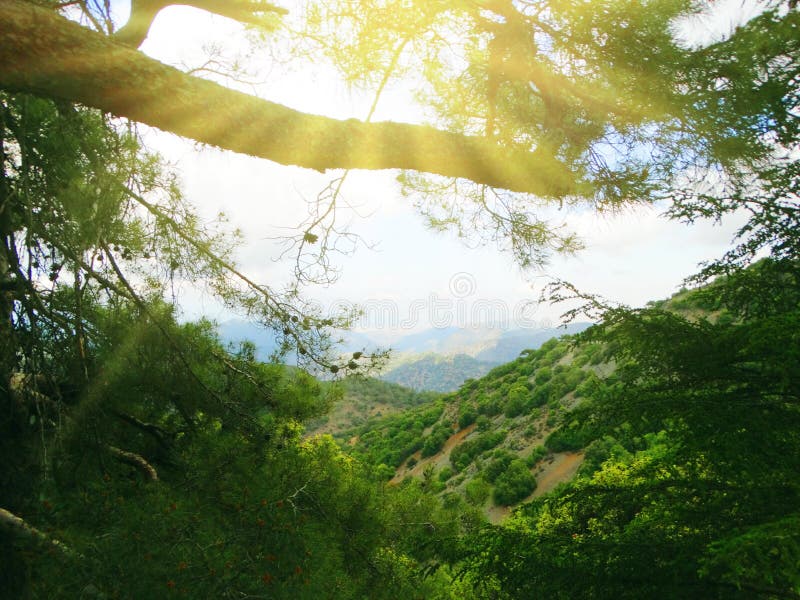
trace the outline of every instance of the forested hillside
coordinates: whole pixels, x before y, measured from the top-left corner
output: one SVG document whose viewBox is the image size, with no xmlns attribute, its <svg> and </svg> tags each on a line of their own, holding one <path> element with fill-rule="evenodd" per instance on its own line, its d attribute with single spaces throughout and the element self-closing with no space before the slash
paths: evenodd
<svg viewBox="0 0 800 600">
<path fill-rule="evenodd" d="M 582 595 L 625 597 L 657 596 L 790 597 L 797 587 L 798 529 L 797 445 L 796 362 L 798 347 L 798 262 L 768 261 L 724 278 L 694 294 L 682 294 L 664 305 L 633 311 L 609 311 L 602 325 L 588 331 L 583 343 L 603 343 L 617 365 L 602 387 L 569 413 L 548 441 L 549 447 L 586 448 L 580 476 L 545 499 L 533 501 L 490 535 L 471 537 L 464 549 L 472 566 L 518 598 L 543 591 L 561 598 Z M 519 563 L 485 559 L 492 554 L 517 556 Z M 539 564 L 534 575 L 524 565 Z"/>
<path fill-rule="evenodd" d="M 591 323 L 574 323 L 558 328 L 536 329 L 514 329 L 507 331 L 499 331 L 483 328 L 467 335 L 457 330 L 447 337 L 447 344 L 436 353 L 412 354 L 404 353 L 390 365 L 381 378 L 413 389 L 446 392 L 456 391 L 466 380 L 479 378 L 496 366 L 513 360 L 524 350 L 537 349 L 549 340 L 571 333 L 577 333 L 589 327 Z M 401 341 L 400 348 L 405 346 Z M 450 351 L 445 351 L 449 345 Z"/>
<path fill-rule="evenodd" d="M 795 0 L 746 3 L 726 12 L 724 3 L 677 0 L 522 1 L 310 0 L 287 8 L 259 0 L 184 2 L 237 28 L 234 45 L 276 69 L 323 67 L 366 96 L 364 120 L 314 115 L 257 96 L 237 64 L 211 49 L 208 61 L 180 71 L 141 51 L 170 0 L 132 0 L 128 22 L 121 22 L 116 2 L 2 0 L 0 15 L 0 597 L 12 599 L 198 598 L 523 600 L 530 599 L 800 599 L 800 8 Z M 527 274 L 583 248 L 560 215 L 589 220 L 644 204 L 691 228 L 700 220 L 737 223 L 730 245 L 700 265 L 676 296 L 638 308 L 618 304 L 551 275 L 539 301 L 561 305 L 566 320 L 597 323 L 575 336 L 547 342 L 448 394 L 421 394 L 364 378 L 386 364 L 385 354 L 362 347 L 342 349 L 335 340 L 361 316 L 359 309 L 333 302 L 329 311 L 306 295 L 311 285 L 336 285 L 335 256 L 348 256 L 361 243 L 342 221 L 346 182 L 361 170 L 399 169 L 398 188 L 435 232 L 449 231 L 473 249 L 496 247 Z M 187 198 L 176 170 L 150 147 L 140 122 L 221 149 L 213 169 L 226 170 L 222 149 L 334 176 L 312 201 L 282 193 L 273 181 L 256 185 L 272 219 L 297 201 L 308 218 L 283 241 L 287 277 L 241 267 L 240 233 L 225 218 Z M 225 345 L 208 319 L 181 320 L 186 289 L 268 330 L 278 359 L 294 358 L 294 366 L 260 362 L 254 344 Z M 389 83 L 412 91 L 418 123 L 372 119 Z M 373 293 L 390 274 L 359 273 Z M 226 202 L 237 202 L 235 182 L 221 175 Z M 440 257 L 431 254 L 414 265 L 423 270 Z"/>
<path fill-rule="evenodd" d="M 431 490 L 454 502 L 453 493 L 484 512 L 494 522 L 510 514 L 507 508 L 546 493 L 577 475 L 591 474 L 616 453 L 629 453 L 612 433 L 597 437 L 573 421 L 573 409 L 604 395 L 621 382 L 616 372 L 615 347 L 591 332 L 549 340 L 538 350 L 525 350 L 517 360 L 495 368 L 484 377 L 466 382 L 457 392 L 383 419 L 379 414 L 357 426 L 335 433 L 335 437 L 347 452 L 376 467 L 395 483 L 410 477 L 424 480 Z M 725 305 L 719 290 L 729 284 L 723 280 L 693 291 L 683 289 L 669 299 L 649 303 L 649 310 L 664 311 L 666 315 L 692 322 L 709 322 L 718 325 L 730 324 L 735 318 Z M 633 442 L 626 433 L 622 439 L 635 450 L 644 438 Z M 644 436 L 659 437 L 663 432 L 653 431 Z M 760 263 L 753 270 L 763 269 L 767 265 Z"/>
<path fill-rule="evenodd" d="M 439 392 L 455 391 L 466 379 L 481 377 L 493 367 L 494 363 L 484 362 L 463 354 L 458 354 L 453 356 L 425 355 L 408 359 L 382 375 L 382 379 L 416 390 L 427 390 Z"/>
<path fill-rule="evenodd" d="M 764 260 L 749 269 L 636 311 L 612 311 L 604 322 L 580 335 L 554 340 L 436 402 L 345 432 L 341 440 L 348 452 L 400 485 L 413 479 L 452 507 L 475 507 L 496 523 L 510 514 L 505 506 L 528 502 L 500 526 L 463 539 L 463 555 L 488 598 L 494 586 L 515 597 L 529 597 L 543 590 L 558 597 L 668 595 L 704 595 L 781 596 L 755 583 L 764 571 L 789 584 L 798 577 L 797 485 L 798 415 L 793 399 L 800 337 L 796 322 L 800 296 L 798 264 Z M 754 564 L 716 581 L 709 574 Z M 526 560 L 502 562 L 512 555 Z M 534 577 L 529 567 L 538 564 Z"/>
<path fill-rule="evenodd" d="M 326 413 L 306 423 L 306 431 L 310 434 L 329 433 L 335 435 L 362 425 L 368 420 L 391 415 L 407 410 L 419 405 L 435 401 L 439 395 L 433 392 L 420 392 L 392 383 L 370 378 L 354 376 L 328 386 L 333 388 L 330 392 L 337 398 Z"/>
<path fill-rule="evenodd" d="M 566 413 L 583 399 L 597 393 L 612 370 L 607 350 L 599 344 L 578 344 L 573 337 L 549 340 L 538 350 L 527 351 L 515 361 L 495 368 L 484 377 L 467 382 L 455 393 L 408 411 L 382 419 L 372 419 L 360 427 L 342 432 L 336 437 L 349 452 L 366 463 L 375 465 L 396 482 L 410 476 L 432 481 L 430 488 L 437 492 L 454 493 L 483 510 L 492 518 L 505 512 L 495 508 L 516 505 L 536 491 L 536 478 L 552 482 L 549 488 L 574 474 L 583 459 L 582 445 L 549 438 Z M 554 470 L 562 470 L 563 476 L 554 479 Z"/>
</svg>

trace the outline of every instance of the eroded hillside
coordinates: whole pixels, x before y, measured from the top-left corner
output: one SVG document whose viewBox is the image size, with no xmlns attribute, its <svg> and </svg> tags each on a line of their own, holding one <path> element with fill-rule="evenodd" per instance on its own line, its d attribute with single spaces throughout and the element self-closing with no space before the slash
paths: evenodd
<svg viewBox="0 0 800 600">
<path fill-rule="evenodd" d="M 442 496 L 457 496 L 481 510 L 494 523 L 504 518 L 514 506 L 551 491 L 581 471 L 590 472 L 617 449 L 613 440 L 591 441 L 586 431 L 570 425 L 570 411 L 587 399 L 599 394 L 616 381 L 613 348 L 585 337 L 569 335 L 545 342 L 538 350 L 524 350 L 517 359 L 497 367 L 479 379 L 467 380 L 458 391 L 445 395 L 420 395 L 396 386 L 390 389 L 394 399 L 382 398 L 382 382 L 365 380 L 357 384 L 348 382 L 345 387 L 356 403 L 345 398 L 333 415 L 350 415 L 346 418 L 331 416 L 331 425 L 317 426 L 316 432 L 331 432 L 348 451 L 374 467 L 395 485 L 414 477 Z M 712 289 L 678 292 L 669 299 L 649 304 L 691 318 L 729 319 L 727 313 L 719 307 Z"/>
<path fill-rule="evenodd" d="M 516 360 L 496 368 L 480 379 L 467 381 L 458 391 L 387 417 L 368 419 L 362 426 L 338 432 L 335 436 L 352 454 L 377 467 L 387 478 L 400 485 L 408 477 L 420 478 L 426 486 L 445 496 L 456 494 L 483 511 L 493 521 L 501 519 L 514 505 L 547 492 L 576 474 L 584 459 L 581 440 L 553 433 L 570 409 L 602 388 L 604 380 L 613 370 L 604 347 L 599 344 L 577 342 L 572 336 L 549 340 L 538 350 L 526 351 Z"/>
</svg>

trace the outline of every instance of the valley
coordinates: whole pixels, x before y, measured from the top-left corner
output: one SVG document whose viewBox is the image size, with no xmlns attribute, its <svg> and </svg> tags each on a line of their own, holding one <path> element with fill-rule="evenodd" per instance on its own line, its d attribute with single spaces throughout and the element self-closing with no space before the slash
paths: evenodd
<svg viewBox="0 0 800 600">
<path fill-rule="evenodd" d="M 550 437 L 581 399 L 600 392 L 606 376 L 613 372 L 613 363 L 601 345 L 582 344 L 573 335 L 550 339 L 537 349 L 525 351 L 514 361 L 495 367 L 482 377 L 468 380 L 457 391 L 446 394 L 431 394 L 423 400 L 409 391 L 404 406 L 396 403 L 392 410 L 379 415 L 369 412 L 360 413 L 358 424 L 334 429 L 310 425 L 309 434 L 329 432 L 347 452 L 378 469 L 393 484 L 401 484 L 408 478 L 417 479 L 441 496 L 456 495 L 479 509 L 494 523 L 507 515 L 511 507 L 543 494 L 572 478 L 577 472 L 583 459 L 582 446 Z M 366 405 L 350 390 L 354 384 L 345 380 L 342 404 L 346 406 Z M 361 390 L 374 389 L 376 398 L 380 397 L 379 389 L 386 384 L 376 380 L 361 380 L 357 385 Z"/>
<path fill-rule="evenodd" d="M 586 445 L 593 441 L 587 433 L 569 431 L 570 413 L 584 401 L 604 395 L 615 383 L 616 363 L 612 347 L 581 335 L 590 325 L 579 323 L 566 328 L 576 334 L 551 335 L 556 330 L 538 331 L 524 337 L 517 333 L 498 337 L 530 341 L 536 348 L 523 348 L 513 360 L 490 368 L 481 376 L 465 380 L 456 390 L 446 393 L 432 391 L 420 392 L 373 378 L 346 378 L 341 384 L 342 396 L 329 414 L 308 424 L 307 436 L 329 433 L 346 452 L 372 466 L 393 485 L 402 485 L 414 479 L 444 499 L 455 496 L 477 509 L 492 523 L 498 523 L 511 514 L 513 508 L 545 495 L 582 473 L 587 475 L 613 454 L 595 442 L 589 450 L 592 460 L 584 467 Z M 668 299 L 649 303 L 653 308 L 692 320 L 728 321 L 727 313 L 703 293 L 681 290 Z M 432 365 L 450 365 L 446 357 L 431 353 L 425 358 L 404 363 L 407 380 L 423 380 Z M 452 338 L 453 332 L 439 333 L 440 339 Z"/>
</svg>

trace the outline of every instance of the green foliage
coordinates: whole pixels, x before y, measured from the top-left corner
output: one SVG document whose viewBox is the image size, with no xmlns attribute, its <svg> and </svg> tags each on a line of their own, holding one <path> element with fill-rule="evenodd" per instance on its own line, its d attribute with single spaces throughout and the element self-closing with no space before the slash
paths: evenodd
<svg viewBox="0 0 800 600">
<path fill-rule="evenodd" d="M 376 466 L 373 472 L 374 472 L 374 476 L 380 481 L 387 481 L 391 479 L 395 474 L 395 470 L 391 467 L 385 464 L 386 463 L 382 463 Z"/>
<path fill-rule="evenodd" d="M 421 454 L 423 458 L 426 457 L 432 456 L 440 451 L 445 443 L 452 434 L 452 429 L 446 425 L 440 424 L 433 429 L 429 435 L 425 437 L 422 447 Z"/>
<path fill-rule="evenodd" d="M 384 1 L 374 11 L 353 0 L 315 3 L 308 23 L 315 57 L 327 56 L 350 81 L 377 87 L 384 77 L 421 76 L 419 99 L 446 129 L 485 136 L 505 145 L 536 149 L 553 196 L 567 190 L 587 202 L 613 207 L 643 199 L 672 199 L 676 217 L 688 220 L 731 212 L 757 190 L 768 198 L 773 187 L 787 188 L 797 159 L 774 161 L 773 173 L 766 167 L 774 140 L 787 149 L 796 138 L 797 17 L 791 3 L 777 2 L 711 46 L 701 47 L 680 39 L 681 26 L 698 9 L 687 0 L 663 0 L 656 3 L 602 1 L 591 6 L 548 0 L 533 15 L 524 4 L 413 3 L 413 10 L 399 0 Z M 407 173 L 401 178 L 408 194 L 414 194 L 433 227 L 500 243 L 523 266 L 542 263 L 552 251 L 574 251 L 577 242 L 567 233 L 537 218 L 536 201 L 464 184 L 455 187 L 436 178 Z M 776 203 L 751 201 L 754 223 L 775 234 L 791 224 Z M 728 183 L 715 195 L 699 184 L 716 172 Z M 569 176 L 548 167 L 553 159 L 568 167 Z M 768 244 L 769 234 L 754 244 Z"/>
<path fill-rule="evenodd" d="M 337 438 L 344 442 L 356 435 L 358 442 L 349 449 L 350 453 L 369 464 L 378 464 L 383 463 L 393 468 L 397 468 L 412 454 L 423 448 L 423 444 L 428 443 L 428 451 L 434 454 L 438 451 L 437 444 L 443 444 L 449 436 L 444 425 L 438 427 L 436 435 L 424 437 L 423 433 L 426 427 L 430 427 L 440 419 L 444 406 L 440 399 L 417 407 L 406 412 L 381 418 L 367 423 L 358 429 L 342 432 Z"/>
<path fill-rule="evenodd" d="M 783 582 L 789 589 L 800 590 L 800 573 L 796 567 L 800 562 L 800 514 L 796 513 L 775 521 L 752 527 L 743 532 L 738 531 L 725 538 L 711 544 L 705 557 L 701 560 L 700 575 L 704 578 L 724 582 L 738 589 L 757 591 L 754 581 Z"/>
<path fill-rule="evenodd" d="M 518 457 L 507 450 L 498 450 L 493 453 L 491 462 L 483 469 L 482 476 L 489 482 L 494 484 L 498 477 L 507 470 L 508 466 Z"/>
<path fill-rule="evenodd" d="M 526 507 L 513 522 L 467 541 L 465 559 L 478 572 L 497 581 L 510 597 L 524 598 L 538 593 L 562 598 L 581 597 L 637 598 L 663 597 L 750 598 L 759 595 L 790 598 L 797 591 L 797 506 L 800 498 L 795 457 L 800 450 L 796 429 L 800 426 L 797 349 L 799 288 L 796 263 L 768 263 L 718 281 L 713 288 L 718 300 L 711 305 L 737 312 L 731 321 L 690 320 L 661 308 L 607 311 L 604 323 L 585 334 L 593 343 L 608 342 L 618 367 L 615 375 L 570 414 L 560 429 L 547 440 L 552 450 L 587 448 L 580 478 Z M 745 281 L 760 290 L 749 298 L 739 293 Z M 693 302 L 690 292 L 686 297 L 687 306 Z"/>
<path fill-rule="evenodd" d="M 309 4 L 304 23 L 285 31 L 305 35 L 297 51 L 332 58 L 352 82 L 382 87 L 397 74 L 412 73 L 429 115 L 449 131 L 483 136 L 505 150 L 535 151 L 544 194 L 605 209 L 637 201 L 667 200 L 667 216 L 684 222 L 744 214 L 733 248 L 686 283 L 709 285 L 639 309 L 609 308 L 577 292 L 603 322 L 578 341 L 554 340 L 464 387 L 457 400 L 470 403 L 458 422 L 481 416 L 481 432 L 455 448 L 449 460 L 458 472 L 486 458 L 484 473 L 464 486 L 469 503 L 485 504 L 493 482 L 495 503 L 513 505 L 536 486 L 527 464 L 506 451 L 492 452 L 506 437 L 506 430 L 491 431 L 488 415 L 502 423 L 546 404 L 549 423 L 562 425 L 546 442 L 551 451 L 586 449 L 579 479 L 522 508 L 504 525 L 475 529 L 475 516 L 451 496 L 438 503 L 445 473 L 428 464 L 422 480 L 389 487 L 383 483 L 412 452 L 435 453 L 450 432 L 441 398 L 350 433 L 357 440 L 347 456 L 327 437 L 302 440 L 301 420 L 325 412 L 336 394 L 304 373 L 255 363 L 251 346 L 227 355 L 207 323 L 179 325 L 162 299 L 173 277 L 202 280 L 226 303 L 273 327 L 309 361 L 325 350 L 326 319 L 300 314 L 296 289 L 283 296 L 243 279 L 230 261 L 234 240 L 215 225 L 204 229 L 158 158 L 143 152 L 134 131 L 100 113 L 44 99 L 0 92 L 0 392 L 5 403 L 0 418 L 0 507 L 9 507 L 72 550 L 60 553 L 4 530 L 2 540 L 3 588 L 16 597 L 230 597 L 685 598 L 793 598 L 798 596 L 800 409 L 800 310 L 799 125 L 800 15 L 794 1 L 765 3 L 754 16 L 708 45 L 678 39 L 682 21 L 698 10 L 689 0 L 544 2 L 429 2 L 336 0 Z M 405 173 L 400 182 L 433 225 L 501 244 L 524 266 L 543 263 L 551 252 L 572 252 L 580 243 L 539 218 L 541 199 Z M 96 24 L 101 3 L 66 3 Z M 617 372 L 603 382 L 588 369 L 613 360 Z M 423 578 L 421 566 L 449 563 L 431 578 Z M 451 545 L 463 524 L 468 533 L 456 555 Z M 565 415 L 570 393 L 583 400 Z"/>
<path fill-rule="evenodd" d="M 593 438 L 595 434 L 588 426 L 583 425 L 576 421 L 571 421 L 566 425 L 561 427 L 549 435 L 545 441 L 545 445 L 547 449 L 553 452 L 574 451 L 580 450 L 586 446 Z"/>
<path fill-rule="evenodd" d="M 341 398 L 335 401 L 330 412 L 318 419 L 307 422 L 307 431 L 332 433 L 335 437 L 345 433 L 350 433 L 357 427 L 366 425 L 370 420 L 366 415 L 374 414 L 374 418 L 393 415 L 407 409 L 432 402 L 438 398 L 437 394 L 430 392 L 417 392 L 393 383 L 365 377 L 351 376 L 330 385 L 341 389 Z"/>
<path fill-rule="evenodd" d="M 575 396 L 579 398 L 586 398 L 591 399 L 601 388 L 603 384 L 599 377 L 593 372 L 589 372 L 580 384 L 575 389 Z"/>
<path fill-rule="evenodd" d="M 487 431 L 491 426 L 491 422 L 489 418 L 485 415 L 480 415 L 476 421 L 476 429 L 481 432 Z"/>
<path fill-rule="evenodd" d="M 513 418 L 523 413 L 529 404 L 530 392 L 526 386 L 519 384 L 514 384 L 508 391 L 506 395 L 505 415 L 509 418 Z"/>
<path fill-rule="evenodd" d="M 515 504 L 523 499 L 532 493 L 536 487 L 536 480 L 526 463 L 519 459 L 513 459 L 508 464 L 504 470 L 498 475 L 494 483 L 493 498 L 495 504 L 500 505 L 510 505 Z"/>
<path fill-rule="evenodd" d="M 586 446 L 585 451 L 583 464 L 581 466 L 581 473 L 589 475 L 599 470 L 607 460 L 611 460 L 615 462 L 619 462 L 630 458 L 630 453 L 619 441 L 610 435 L 606 435 L 599 439 L 594 440 Z"/>
<path fill-rule="evenodd" d="M 461 429 L 465 428 L 474 423 L 478 419 L 478 415 L 475 409 L 472 405 L 462 405 L 459 412 L 458 425 Z"/>
<path fill-rule="evenodd" d="M 546 447 L 541 445 L 536 447 L 526 459 L 526 463 L 529 468 L 533 468 L 540 461 L 547 456 L 548 452 Z"/>
<path fill-rule="evenodd" d="M 479 477 L 477 477 L 472 479 L 466 484 L 465 489 L 466 498 L 472 505 L 477 506 L 483 505 L 491 493 L 492 487 L 487 481 Z"/>
<path fill-rule="evenodd" d="M 502 401 L 499 392 L 496 392 L 488 396 L 483 397 L 479 399 L 479 413 L 484 416 L 491 417 L 498 415 L 502 412 Z"/>
<path fill-rule="evenodd" d="M 482 434 L 474 439 L 468 440 L 457 446 L 451 451 L 450 458 L 451 463 L 457 471 L 461 471 L 473 461 L 478 455 L 487 450 L 494 448 L 506 438 L 507 432 L 503 430 L 490 432 Z"/>
<path fill-rule="evenodd" d="M 453 471 L 449 466 L 445 466 L 440 470 L 438 477 L 439 481 L 444 483 L 451 479 L 454 473 Z"/>
<path fill-rule="evenodd" d="M 405 553 L 402 538 L 415 537 L 415 533 L 393 530 L 394 544 L 377 546 L 379 529 L 391 524 L 395 509 L 407 517 L 410 499 L 424 500 L 412 487 L 394 492 L 370 482 L 329 440 L 321 439 L 299 445 L 293 444 L 260 460 L 242 441 L 217 434 L 195 442 L 192 452 L 195 463 L 182 465 L 184 471 L 169 485 L 145 488 L 132 486 L 121 474 L 111 473 L 109 481 L 91 481 L 75 496 L 54 495 L 49 501 L 57 509 L 52 524 L 71 523 L 66 536 L 71 542 L 95 535 L 96 542 L 82 550 L 88 563 L 96 565 L 89 575 L 83 570 L 63 570 L 56 564 L 37 565 L 33 594 L 50 597 L 65 597 L 82 588 L 88 575 L 94 586 L 106 594 L 129 598 L 150 597 L 182 592 L 201 597 L 220 596 L 231 592 L 268 595 L 274 598 L 310 598 L 334 592 L 337 597 L 395 597 L 405 586 L 426 585 L 414 575 L 413 562 Z M 396 558 L 392 561 L 380 560 L 387 552 Z M 416 508 L 419 518 L 429 509 Z M 108 562 L 109 555 L 125 563 Z M 368 589 L 380 581 L 380 591 Z"/>
<path fill-rule="evenodd" d="M 82 401 L 50 464 L 52 480 L 42 482 L 28 515 L 80 555 L 78 567 L 55 554 L 27 564 L 32 597 L 78 597 L 89 583 L 100 593 L 123 598 L 157 597 L 179 592 L 199 597 L 221 597 L 227 594 L 266 594 L 274 598 L 311 598 L 333 593 L 339 598 L 392 597 L 429 585 L 419 577 L 418 562 L 430 559 L 429 551 L 454 533 L 452 516 L 445 517 L 437 503 L 417 486 L 391 487 L 380 481 L 395 472 L 384 465 L 373 470 L 343 454 L 329 436 L 302 441 L 298 420 L 317 413 L 327 405 L 326 388 L 306 373 L 280 366 L 254 363 L 251 351 L 226 358 L 235 369 L 216 359 L 223 350 L 209 323 L 179 325 L 169 319 L 168 308 L 153 306 L 149 312 L 162 311 L 157 325 L 135 309 L 99 310 L 109 334 L 95 352 L 104 377 Z M 158 481 L 149 481 L 134 463 L 115 460 L 113 446 L 134 453 L 158 472 Z M 165 321 L 173 347 L 159 343 Z"/>
</svg>

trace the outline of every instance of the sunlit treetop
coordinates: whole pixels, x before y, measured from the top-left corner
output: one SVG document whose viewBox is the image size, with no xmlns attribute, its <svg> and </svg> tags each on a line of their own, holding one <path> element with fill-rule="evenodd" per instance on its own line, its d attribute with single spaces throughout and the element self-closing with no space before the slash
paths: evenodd
<svg viewBox="0 0 800 600">
<path fill-rule="evenodd" d="M 680 199 L 677 217 L 717 216 L 748 203 L 745 198 L 716 209 L 700 208 L 708 195 L 718 198 L 758 194 L 760 180 L 774 181 L 768 169 L 796 161 L 798 102 L 798 14 L 790 2 L 766 2 L 756 16 L 710 44 L 697 32 L 698 23 L 728 18 L 709 4 L 681 0 L 576 2 L 489 0 L 434 2 L 398 0 L 381 2 L 342 1 L 309 3 L 306 36 L 336 64 L 348 80 L 378 91 L 387 80 L 405 78 L 417 83 L 417 99 L 432 121 L 442 128 L 486 137 L 503 146 L 522 147 L 535 154 L 555 157 L 574 177 L 575 187 L 557 202 L 591 205 L 602 211 L 636 203 Z M 573 250 L 577 241 L 545 220 L 540 199 L 469 183 L 408 172 L 402 179 L 405 189 L 430 216 L 432 224 L 503 240 L 522 264 L 541 263 L 552 250 Z"/>
</svg>

